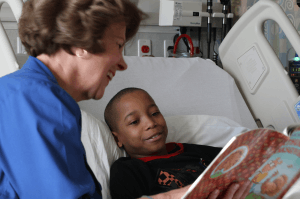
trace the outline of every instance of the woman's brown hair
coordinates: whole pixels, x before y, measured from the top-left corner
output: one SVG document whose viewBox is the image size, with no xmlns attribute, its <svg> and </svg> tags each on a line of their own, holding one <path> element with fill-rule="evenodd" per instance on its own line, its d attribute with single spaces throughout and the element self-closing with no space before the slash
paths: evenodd
<svg viewBox="0 0 300 199">
<path fill-rule="evenodd" d="M 123 21 L 126 23 L 126 41 L 130 40 L 137 32 L 141 21 L 146 15 L 131 2 L 128 0 L 30 0 L 23 4 L 22 14 L 19 21 L 19 35 L 23 45 L 24 45 L 28 54 L 35 57 L 41 54 L 45 54 L 52 55 L 62 48 L 69 53 L 72 54 L 71 47 L 78 47 L 86 50 L 89 52 L 94 54 L 104 52 L 105 50 L 101 44 L 101 40 L 106 29 L 112 23 Z"/>
</svg>

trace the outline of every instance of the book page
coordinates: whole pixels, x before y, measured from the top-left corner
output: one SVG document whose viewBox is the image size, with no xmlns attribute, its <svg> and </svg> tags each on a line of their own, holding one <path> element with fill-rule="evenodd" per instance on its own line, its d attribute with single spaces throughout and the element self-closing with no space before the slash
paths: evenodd
<svg viewBox="0 0 300 199">
<path fill-rule="evenodd" d="M 217 188 L 221 191 L 219 199 L 224 195 L 228 187 L 234 182 L 242 182 L 248 179 L 254 178 L 255 172 L 259 170 L 264 164 L 268 166 L 263 170 L 272 170 L 282 161 L 277 159 L 273 160 L 268 160 L 289 138 L 281 133 L 267 129 L 256 129 L 237 136 L 230 146 L 212 162 L 212 163 L 202 176 L 199 182 L 194 188 L 185 198 L 207 198 L 209 194 Z M 264 173 L 254 179 L 259 180 L 264 179 L 269 175 L 269 173 Z"/>
<path fill-rule="evenodd" d="M 300 176 L 300 131 L 298 131 L 293 133 L 288 141 L 283 145 L 269 158 L 267 162 L 262 165 L 249 179 L 254 183 L 247 198 L 247 199 L 254 198 L 264 198 L 269 199 L 278 198 L 282 198 L 288 190 L 297 180 Z"/>
</svg>

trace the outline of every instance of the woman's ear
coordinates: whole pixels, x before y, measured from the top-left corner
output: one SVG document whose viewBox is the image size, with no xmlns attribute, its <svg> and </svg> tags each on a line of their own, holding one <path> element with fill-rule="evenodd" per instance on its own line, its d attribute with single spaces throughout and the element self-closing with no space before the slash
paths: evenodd
<svg viewBox="0 0 300 199">
<path fill-rule="evenodd" d="M 79 58 L 81 58 L 85 59 L 89 58 L 90 54 L 90 53 L 86 51 L 87 50 L 81 48 L 73 47 L 72 50 L 75 55 Z"/>
<path fill-rule="evenodd" d="M 112 132 L 113 136 L 115 141 L 119 148 L 122 148 L 123 146 L 123 145 L 119 139 L 118 137 L 118 133 L 113 131 Z"/>
</svg>

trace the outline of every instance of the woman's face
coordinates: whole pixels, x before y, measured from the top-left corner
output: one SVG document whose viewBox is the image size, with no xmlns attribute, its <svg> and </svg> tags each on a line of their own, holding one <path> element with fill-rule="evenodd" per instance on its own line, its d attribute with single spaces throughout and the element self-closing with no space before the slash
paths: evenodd
<svg viewBox="0 0 300 199">
<path fill-rule="evenodd" d="M 95 54 L 88 53 L 88 57 L 84 60 L 84 64 L 79 66 L 79 70 L 78 75 L 80 76 L 82 89 L 84 93 L 84 98 L 89 99 L 101 99 L 104 93 L 106 87 L 115 75 L 117 70 L 127 70 L 127 65 L 123 58 L 122 52 L 126 39 L 125 35 L 126 31 L 126 27 L 125 22 L 111 24 L 105 31 L 102 41 L 105 50 L 103 53 Z"/>
</svg>

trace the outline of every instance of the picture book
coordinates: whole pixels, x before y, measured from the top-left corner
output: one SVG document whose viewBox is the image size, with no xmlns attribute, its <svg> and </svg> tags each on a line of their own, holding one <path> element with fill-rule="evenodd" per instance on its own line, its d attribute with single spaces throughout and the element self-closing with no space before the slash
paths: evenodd
<svg viewBox="0 0 300 199">
<path fill-rule="evenodd" d="M 228 187 L 234 182 L 243 182 L 248 179 L 254 183 L 246 199 L 257 199 L 282 198 L 284 195 L 297 180 L 300 176 L 300 128 L 293 131 L 290 136 L 284 134 L 270 129 L 256 129 L 239 135 L 231 139 L 205 171 L 198 178 L 192 185 L 188 192 L 181 198 L 190 199 L 207 198 L 211 192 L 217 188 L 221 191 L 219 197 L 220 199 L 225 194 Z"/>
</svg>

